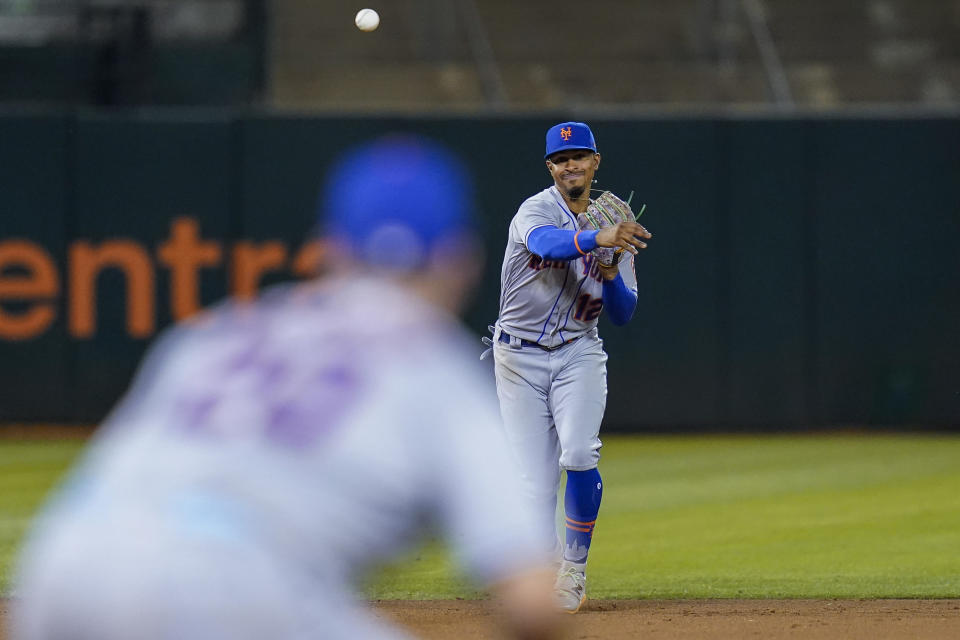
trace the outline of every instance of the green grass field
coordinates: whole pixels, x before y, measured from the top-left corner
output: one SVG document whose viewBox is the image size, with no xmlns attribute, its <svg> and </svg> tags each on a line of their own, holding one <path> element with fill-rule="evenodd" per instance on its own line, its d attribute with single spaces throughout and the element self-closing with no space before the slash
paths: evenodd
<svg viewBox="0 0 960 640">
<path fill-rule="evenodd" d="M 593 598 L 960 598 L 960 437 L 939 435 L 843 435 L 777 436 L 606 437 L 601 468 L 606 488 L 590 557 L 589 588 Z M 80 448 L 76 442 L 0 443 L 0 593 L 8 588 L 14 551 L 37 505 Z M 471 597 L 478 592 L 453 569 L 444 548 L 434 543 L 371 577 L 365 591 L 370 598 L 405 599 Z"/>
</svg>

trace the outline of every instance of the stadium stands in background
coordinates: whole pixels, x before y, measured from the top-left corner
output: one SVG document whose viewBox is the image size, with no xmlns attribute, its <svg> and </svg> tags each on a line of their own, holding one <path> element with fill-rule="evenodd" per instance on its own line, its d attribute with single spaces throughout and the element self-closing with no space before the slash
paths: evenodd
<svg viewBox="0 0 960 640">
<path fill-rule="evenodd" d="M 384 20 L 377 31 L 363 34 L 352 26 L 356 6 L 335 0 L 0 0 L 0 103 L 23 105 L 256 105 L 303 110 L 361 111 L 394 110 L 539 110 L 605 107 L 807 107 L 817 109 L 876 104 L 952 108 L 960 104 L 960 0 L 645 0 L 542 1 L 486 0 L 395 0 L 376 7 Z"/>
</svg>

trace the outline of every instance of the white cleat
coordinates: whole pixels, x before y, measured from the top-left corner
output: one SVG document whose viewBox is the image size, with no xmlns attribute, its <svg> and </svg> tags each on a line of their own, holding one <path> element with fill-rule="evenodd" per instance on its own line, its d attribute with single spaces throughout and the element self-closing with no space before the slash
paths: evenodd
<svg viewBox="0 0 960 640">
<path fill-rule="evenodd" d="M 579 610 L 586 599 L 585 588 L 585 573 L 573 567 L 567 567 L 558 574 L 554 588 L 557 602 L 561 610 L 567 613 L 574 614 Z"/>
</svg>

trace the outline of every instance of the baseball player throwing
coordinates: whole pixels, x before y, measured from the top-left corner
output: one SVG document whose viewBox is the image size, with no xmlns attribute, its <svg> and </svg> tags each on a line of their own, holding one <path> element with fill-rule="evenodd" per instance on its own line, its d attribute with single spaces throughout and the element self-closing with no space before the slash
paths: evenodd
<svg viewBox="0 0 960 640">
<path fill-rule="evenodd" d="M 502 269 L 499 317 L 492 340 L 499 403 L 510 443 L 522 467 L 524 488 L 537 505 L 542 539 L 562 556 L 554 589 L 562 609 L 575 614 L 585 600 L 586 561 L 602 496 L 602 482 L 598 467 L 601 442 L 598 436 L 605 408 L 607 356 L 597 330 L 597 320 L 604 308 L 615 325 L 628 323 L 637 303 L 637 284 L 633 257 L 651 235 L 631 217 L 599 229 L 584 228 L 580 221 L 589 217 L 590 187 L 601 160 L 592 131 L 585 123 L 565 122 L 550 128 L 546 136 L 546 166 L 555 184 L 525 200 L 511 222 Z M 554 520 L 561 468 L 567 471 L 565 544 L 560 545 Z M 599 257 L 604 248 L 615 258 L 605 265 Z"/>
<path fill-rule="evenodd" d="M 465 171 L 447 152 L 426 141 L 404 137 L 386 139 L 348 154 L 330 177 L 323 204 L 325 230 L 335 258 L 322 281 L 276 288 L 254 303 L 229 303 L 168 334 L 152 352 L 129 394 L 102 428 L 83 461 L 35 529 L 22 558 L 12 638 L 16 640 L 86 640 L 395 639 L 407 636 L 370 616 L 351 596 L 353 581 L 371 565 L 406 548 L 423 533 L 424 523 L 435 523 L 474 574 L 500 594 L 515 638 L 545 637 L 553 627 L 552 577 L 547 556 L 540 553 L 530 508 L 513 490 L 520 474 L 509 454 L 482 368 L 474 363 L 468 338 L 452 317 L 477 274 L 473 260 L 462 261 L 472 200 Z"/>
</svg>

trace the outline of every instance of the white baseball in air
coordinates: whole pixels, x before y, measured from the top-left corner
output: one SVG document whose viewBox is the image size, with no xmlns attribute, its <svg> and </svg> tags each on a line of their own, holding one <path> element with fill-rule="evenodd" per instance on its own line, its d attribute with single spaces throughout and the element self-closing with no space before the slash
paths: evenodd
<svg viewBox="0 0 960 640">
<path fill-rule="evenodd" d="M 378 13 L 372 9 L 366 8 L 361 10 L 356 14 L 355 21 L 356 26 L 362 31 L 367 32 L 374 31 L 379 26 L 380 20 Z"/>
</svg>

